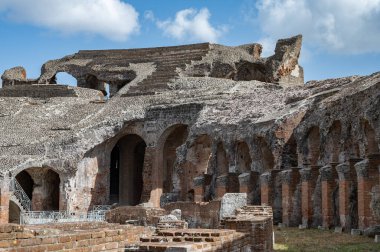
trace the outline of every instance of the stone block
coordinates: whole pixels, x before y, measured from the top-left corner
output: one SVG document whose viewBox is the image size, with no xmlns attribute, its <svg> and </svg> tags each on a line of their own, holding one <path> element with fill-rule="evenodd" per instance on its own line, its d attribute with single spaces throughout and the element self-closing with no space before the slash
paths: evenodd
<svg viewBox="0 0 380 252">
<path fill-rule="evenodd" d="M 362 235 L 362 230 L 360 229 L 351 229 L 351 235 L 358 236 L 358 235 Z"/>
<path fill-rule="evenodd" d="M 375 235 L 375 243 L 380 243 L 380 235 Z"/>
<path fill-rule="evenodd" d="M 226 193 L 222 198 L 221 202 L 220 217 L 222 219 L 228 216 L 231 216 L 235 214 L 235 210 L 242 207 L 247 205 L 247 194 L 245 193 Z"/>
</svg>

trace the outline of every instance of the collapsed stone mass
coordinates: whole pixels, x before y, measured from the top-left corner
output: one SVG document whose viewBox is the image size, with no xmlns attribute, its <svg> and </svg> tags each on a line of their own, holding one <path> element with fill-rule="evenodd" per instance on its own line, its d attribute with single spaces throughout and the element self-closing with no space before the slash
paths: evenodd
<svg viewBox="0 0 380 252">
<path fill-rule="evenodd" d="M 171 47 L 122 50 L 84 51 L 56 60 L 49 61 L 42 66 L 41 75 L 38 79 L 27 79 L 25 68 L 17 67 L 5 71 L 2 77 L 3 87 L 0 91 L 0 162 L 1 222 L 18 221 L 18 212 L 50 210 L 88 211 L 95 205 L 146 206 L 163 208 L 167 210 L 192 208 L 198 214 L 228 193 L 246 193 L 248 205 L 270 205 L 273 209 L 274 223 L 282 223 L 287 226 L 326 227 L 341 226 L 345 230 L 366 228 L 380 223 L 378 211 L 380 184 L 380 73 L 304 83 L 303 68 L 298 64 L 302 36 L 278 40 L 274 55 L 267 58 L 260 57 L 262 45 L 254 44 L 231 47 L 206 43 Z M 24 206 L 9 188 L 16 181 L 31 200 L 31 206 Z M 56 74 L 64 71 L 77 79 L 77 88 L 57 83 Z M 213 217 L 201 215 L 188 220 L 195 227 L 202 227 L 208 223 L 220 223 Z"/>
</svg>

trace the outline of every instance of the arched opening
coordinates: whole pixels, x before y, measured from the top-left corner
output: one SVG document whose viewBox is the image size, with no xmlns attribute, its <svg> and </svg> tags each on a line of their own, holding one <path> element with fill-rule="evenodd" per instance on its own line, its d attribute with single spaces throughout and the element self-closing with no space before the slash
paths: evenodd
<svg viewBox="0 0 380 252">
<path fill-rule="evenodd" d="M 376 138 L 376 134 L 373 128 L 367 120 L 365 120 L 364 123 L 364 132 L 366 140 L 366 147 L 365 145 L 366 155 L 367 155 L 379 153 L 379 147 Z"/>
<path fill-rule="evenodd" d="M 16 179 L 28 197 L 31 201 L 31 207 L 33 211 L 50 211 L 59 210 L 60 196 L 59 188 L 60 184 L 60 179 L 59 174 L 52 170 L 47 168 L 29 168 L 16 175 Z"/>
<path fill-rule="evenodd" d="M 188 125 L 177 125 L 167 138 L 164 145 L 163 152 L 163 193 L 168 193 L 172 191 L 173 187 L 173 173 L 176 160 L 176 151 L 178 147 L 184 143 L 188 135 Z"/>
<path fill-rule="evenodd" d="M 137 205 L 140 203 L 143 187 L 143 170 L 146 145 L 145 141 L 138 135 L 131 134 L 123 137 L 116 144 L 111 153 L 110 182 L 110 201 L 114 200 L 114 201 L 124 205 Z"/>
<path fill-rule="evenodd" d="M 297 144 L 296 140 L 293 134 L 291 136 L 285 144 L 283 150 L 282 155 L 282 159 L 281 168 L 283 169 L 287 169 L 298 166 L 298 161 Z"/>
<path fill-rule="evenodd" d="M 17 173 L 16 178 L 18 182 L 30 200 L 32 199 L 32 195 L 33 191 L 34 182 L 32 178 L 28 172 L 27 173 L 25 169 L 18 174 Z"/>
<path fill-rule="evenodd" d="M 317 166 L 320 154 L 320 134 L 319 127 L 315 126 L 309 130 L 309 131 L 307 135 L 307 146 L 306 151 L 307 160 L 310 164 L 315 166 L 316 164 Z"/>
<path fill-rule="evenodd" d="M 20 216 L 21 210 L 17 204 L 11 200 L 9 202 L 9 223 L 21 224 L 20 223 Z"/>
<path fill-rule="evenodd" d="M 227 156 L 222 142 L 221 142 L 217 144 L 216 161 L 216 172 L 217 176 L 224 175 L 222 174 L 227 174 L 229 170 L 229 168 Z"/>
<path fill-rule="evenodd" d="M 50 84 L 60 84 L 72 86 L 77 86 L 77 79 L 71 75 L 65 72 L 59 72 L 50 80 Z"/>
<path fill-rule="evenodd" d="M 339 162 L 340 149 L 341 141 L 341 125 L 340 121 L 334 121 L 334 122 L 330 128 L 328 133 L 326 151 L 325 155 L 326 155 L 328 160 L 327 161 L 336 163 Z"/>
<path fill-rule="evenodd" d="M 235 158 L 236 166 L 236 170 L 238 173 L 242 173 L 249 172 L 252 161 L 249 151 L 249 148 L 246 142 L 240 141 L 242 142 L 238 142 L 236 146 L 236 154 Z"/>
<path fill-rule="evenodd" d="M 84 85 L 81 87 L 92 89 L 98 90 L 102 92 L 104 96 L 108 96 L 108 94 L 106 90 L 106 83 L 103 81 L 99 80 L 96 76 L 91 74 L 87 74 L 85 78 L 85 85 Z"/>
</svg>

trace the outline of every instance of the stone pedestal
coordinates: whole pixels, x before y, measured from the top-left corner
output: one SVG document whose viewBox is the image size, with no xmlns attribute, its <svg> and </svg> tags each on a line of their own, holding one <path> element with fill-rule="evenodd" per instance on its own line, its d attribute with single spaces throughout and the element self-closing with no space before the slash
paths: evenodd
<svg viewBox="0 0 380 252">
<path fill-rule="evenodd" d="M 334 212 L 334 205 L 333 192 L 336 186 L 335 178 L 337 177 L 336 170 L 330 165 L 320 168 L 320 169 L 322 192 L 322 226 L 327 229 L 333 226 Z"/>
<path fill-rule="evenodd" d="M 357 175 L 358 187 L 358 203 L 359 229 L 364 229 L 372 225 L 376 224 L 376 222 L 370 207 L 371 199 L 371 192 L 373 187 L 379 183 L 379 175 L 378 166 L 380 163 L 380 155 L 369 155 L 368 158 L 356 164 L 355 165 Z"/>
<path fill-rule="evenodd" d="M 228 174 L 224 174 L 222 175 L 217 177 L 216 180 L 216 197 L 218 198 L 222 198 L 225 193 L 227 193 L 228 187 Z"/>
<path fill-rule="evenodd" d="M 300 170 L 301 184 L 301 195 L 302 217 L 302 225 L 308 227 L 309 227 L 312 222 L 313 213 L 312 198 L 313 193 L 315 189 L 316 182 L 318 177 L 318 167 L 309 167 L 305 166 L 307 167 Z"/>
<path fill-rule="evenodd" d="M 10 179 L 7 177 L 0 177 L 0 224 L 5 224 L 9 222 L 9 202 L 10 196 L 9 187 Z"/>
<path fill-rule="evenodd" d="M 294 168 L 287 170 L 283 171 L 280 173 L 282 180 L 282 223 L 286 226 L 296 226 L 300 223 L 292 223 L 291 218 L 293 212 L 293 208 L 294 202 L 293 203 L 294 195 L 295 191 L 300 179 L 299 168 Z"/>
</svg>

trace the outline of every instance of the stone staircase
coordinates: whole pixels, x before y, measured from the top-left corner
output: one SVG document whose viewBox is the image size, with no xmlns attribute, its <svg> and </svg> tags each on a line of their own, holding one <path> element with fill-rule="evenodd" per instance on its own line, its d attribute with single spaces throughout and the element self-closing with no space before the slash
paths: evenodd
<svg viewBox="0 0 380 252">
<path fill-rule="evenodd" d="M 31 201 L 25 192 L 22 187 L 18 182 L 16 178 L 12 178 L 14 179 L 11 179 L 10 184 L 9 191 L 10 189 L 10 198 L 19 208 L 21 212 L 26 212 L 31 211 Z"/>
<path fill-rule="evenodd" d="M 180 46 L 166 47 L 139 49 L 96 51 L 79 51 L 80 57 L 84 59 L 88 58 L 96 61 L 105 58 L 113 64 L 116 65 L 124 65 L 127 63 L 146 63 L 151 62 L 156 65 L 156 71 L 147 78 L 139 83 L 138 85 L 130 87 L 128 93 L 121 96 L 132 96 L 148 94 L 163 91 L 168 89 L 168 82 L 173 79 L 178 77 L 177 68 L 183 69 L 192 61 L 199 61 L 210 51 L 210 43 L 202 43 L 198 44 Z"/>
</svg>

